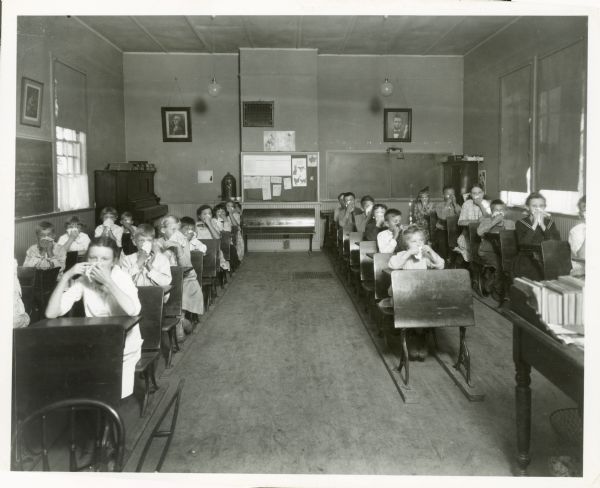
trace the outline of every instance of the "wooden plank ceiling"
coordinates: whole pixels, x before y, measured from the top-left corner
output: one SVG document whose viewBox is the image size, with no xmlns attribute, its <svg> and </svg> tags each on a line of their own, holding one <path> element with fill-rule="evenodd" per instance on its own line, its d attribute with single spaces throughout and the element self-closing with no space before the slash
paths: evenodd
<svg viewBox="0 0 600 488">
<path fill-rule="evenodd" d="M 216 16 L 79 16 L 81 21 L 125 52 L 208 53 L 237 53 L 239 48 L 317 48 L 320 54 L 387 54 L 410 55 L 463 55 L 513 21 L 515 17 L 490 16 Z"/>
</svg>

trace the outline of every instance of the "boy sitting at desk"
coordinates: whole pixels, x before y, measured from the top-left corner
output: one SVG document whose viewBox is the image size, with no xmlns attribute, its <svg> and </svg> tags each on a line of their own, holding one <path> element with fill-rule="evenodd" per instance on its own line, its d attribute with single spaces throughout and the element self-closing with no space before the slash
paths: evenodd
<svg viewBox="0 0 600 488">
<path fill-rule="evenodd" d="M 65 248 L 57 244 L 54 240 L 55 236 L 55 232 L 53 224 L 46 221 L 37 223 L 36 230 L 37 243 L 31 246 L 27 249 L 23 267 L 31 267 L 39 269 L 49 269 L 58 267 L 64 269 L 66 257 Z"/>
<path fill-rule="evenodd" d="M 142 223 L 134 230 L 133 241 L 137 248 L 137 252 L 129 255 L 121 252 L 120 261 L 120 265 L 124 272 L 130 276 L 136 286 L 166 286 L 170 284 L 172 279 L 169 259 L 161 252 L 160 247 L 155 241 L 155 230 L 150 224 Z M 168 301 L 168 294 L 165 294 L 164 301 Z"/>
<path fill-rule="evenodd" d="M 402 244 L 401 234 L 403 229 L 402 223 L 402 214 L 400 210 L 392 208 L 385 211 L 385 219 L 388 229 L 382 231 L 377 234 L 377 247 L 379 253 L 391 253 L 400 251 Z"/>
<path fill-rule="evenodd" d="M 494 199 L 490 205 L 491 215 L 482 218 L 477 229 L 477 233 L 481 238 L 481 242 L 479 246 L 478 254 L 481 258 L 483 265 L 493 268 L 493 272 L 490 278 L 485 282 L 491 282 L 492 292 L 497 300 L 502 302 L 505 295 L 502 265 L 499 253 L 495 251 L 492 243 L 486 236 L 486 234 L 494 234 L 499 235 L 501 230 L 515 230 L 515 222 L 509 219 L 505 219 L 506 205 L 501 199 Z"/>
<path fill-rule="evenodd" d="M 355 195 L 351 192 L 346 192 L 344 198 L 345 208 L 339 212 L 338 221 L 339 227 L 345 232 L 356 232 L 356 217 L 364 212 L 360 208 L 356 208 L 355 203 Z"/>
</svg>

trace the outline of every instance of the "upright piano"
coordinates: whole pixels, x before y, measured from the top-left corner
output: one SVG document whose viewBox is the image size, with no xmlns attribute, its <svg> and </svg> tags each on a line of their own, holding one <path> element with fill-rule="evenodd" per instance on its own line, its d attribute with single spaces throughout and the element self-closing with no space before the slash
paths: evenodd
<svg viewBox="0 0 600 488">
<path fill-rule="evenodd" d="M 247 252 L 247 240 L 249 236 L 270 235 L 277 235 L 285 238 L 291 235 L 303 235 L 309 238 L 309 252 L 312 252 L 312 239 L 315 232 L 315 210 L 312 208 L 265 208 L 261 209 L 245 209 L 242 215 L 242 224 L 245 252 Z"/>
<path fill-rule="evenodd" d="M 160 199 L 154 192 L 154 180 L 155 170 L 95 170 L 95 179 L 96 222 L 98 221 L 100 212 L 103 207 L 112 206 L 120 213 L 127 210 L 132 212 L 135 223 L 150 222 L 168 213 L 168 206 L 160 203 Z"/>
</svg>

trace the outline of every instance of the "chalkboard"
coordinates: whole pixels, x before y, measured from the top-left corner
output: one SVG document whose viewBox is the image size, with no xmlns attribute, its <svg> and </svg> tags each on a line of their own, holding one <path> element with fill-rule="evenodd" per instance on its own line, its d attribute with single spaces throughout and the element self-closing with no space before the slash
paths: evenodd
<svg viewBox="0 0 600 488">
<path fill-rule="evenodd" d="M 339 193 L 352 190 L 357 196 L 370 195 L 376 199 L 393 198 L 403 198 L 416 197 L 418 190 L 429 185 L 432 196 L 439 196 L 442 192 L 443 173 L 441 162 L 447 159 L 448 153 L 404 153 L 404 159 L 398 159 L 398 153 L 374 152 L 328 151 L 326 164 L 327 192 L 327 199 L 336 199 Z"/>
<path fill-rule="evenodd" d="M 22 138 L 16 138 L 15 178 L 15 217 L 21 217 L 49 213 L 54 210 L 53 175 L 53 164 L 52 143 L 48 141 Z"/>
<path fill-rule="evenodd" d="M 242 175 L 241 188 L 244 202 L 318 202 L 318 197 L 319 158 L 318 153 L 271 153 L 243 153 L 241 157 Z M 301 179 L 305 186 L 297 186 L 299 179 L 294 171 L 295 161 L 299 161 L 306 169 L 306 177 Z M 269 190 L 266 195 L 262 188 L 254 188 L 259 181 L 268 182 Z M 285 190 L 284 182 L 285 178 L 289 178 L 292 186 Z M 276 186 L 279 186 L 280 194 L 276 195 Z"/>
</svg>

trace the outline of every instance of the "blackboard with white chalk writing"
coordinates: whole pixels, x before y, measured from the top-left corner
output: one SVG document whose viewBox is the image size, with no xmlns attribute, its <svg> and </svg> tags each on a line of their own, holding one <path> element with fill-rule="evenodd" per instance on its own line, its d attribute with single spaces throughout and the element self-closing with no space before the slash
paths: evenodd
<svg viewBox="0 0 600 488">
<path fill-rule="evenodd" d="M 15 217 L 24 217 L 52 212 L 54 208 L 52 143 L 48 141 L 22 138 L 16 138 L 15 181 Z"/>
</svg>

